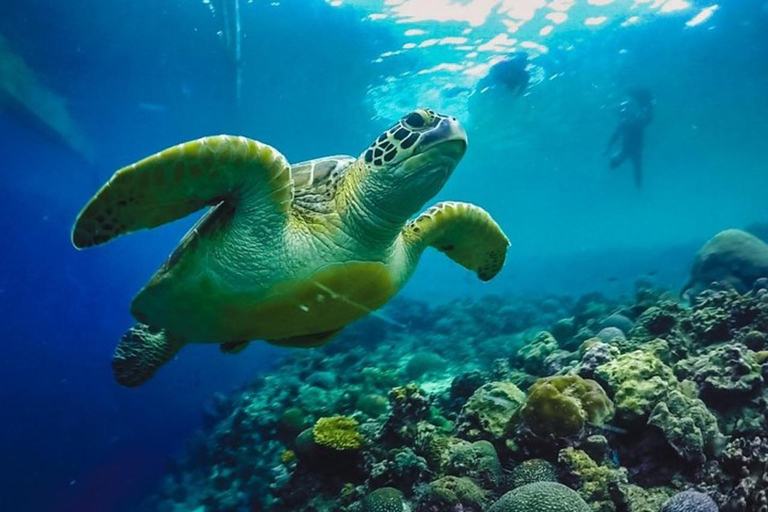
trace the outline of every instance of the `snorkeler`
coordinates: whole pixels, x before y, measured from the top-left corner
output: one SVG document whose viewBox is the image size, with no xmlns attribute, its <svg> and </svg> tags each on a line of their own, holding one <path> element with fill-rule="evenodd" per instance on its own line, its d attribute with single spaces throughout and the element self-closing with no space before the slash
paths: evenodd
<svg viewBox="0 0 768 512">
<path fill-rule="evenodd" d="M 491 66 L 487 74 L 474 88 L 462 86 L 453 86 L 446 88 L 443 92 L 443 97 L 452 98 L 464 93 L 470 96 L 484 93 L 490 90 L 504 88 L 510 91 L 516 96 L 521 96 L 526 90 L 532 77 L 528 69 L 529 57 L 526 52 L 518 51 Z"/>
<path fill-rule="evenodd" d="M 639 189 L 642 184 L 642 155 L 644 139 L 644 131 L 646 127 L 653 119 L 653 112 L 654 98 L 648 89 L 641 88 L 628 91 L 628 99 L 622 102 L 620 108 L 620 121 L 609 141 L 604 154 L 608 154 L 616 143 L 620 141 L 620 149 L 610 157 L 610 168 L 614 169 L 623 164 L 626 160 L 630 160 L 634 171 L 635 184 Z"/>
<path fill-rule="evenodd" d="M 490 85 L 502 85 L 508 88 L 511 92 L 517 96 L 521 96 L 526 90 L 529 84 L 531 76 L 528 70 L 529 58 L 528 54 L 522 51 L 518 51 L 500 61 L 491 67 L 486 78 L 490 81 Z"/>
</svg>

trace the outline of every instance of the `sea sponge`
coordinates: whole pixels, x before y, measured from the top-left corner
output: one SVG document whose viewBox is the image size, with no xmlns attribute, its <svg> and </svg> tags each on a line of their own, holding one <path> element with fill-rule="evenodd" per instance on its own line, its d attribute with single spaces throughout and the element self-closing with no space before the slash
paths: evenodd
<svg viewBox="0 0 768 512">
<path fill-rule="evenodd" d="M 536 482 L 519 487 L 505 494 L 489 508 L 487 512 L 592 512 L 590 506 L 573 490 L 561 484 L 554 482 Z"/>
<path fill-rule="evenodd" d="M 358 429 L 358 423 L 355 419 L 343 416 L 335 416 L 321 418 L 316 422 L 312 430 L 314 442 L 319 446 L 338 451 L 342 451 L 359 450 L 363 444 L 363 438 Z"/>
<path fill-rule="evenodd" d="M 532 483 L 539 482 L 557 482 L 557 470 L 555 466 L 549 462 L 543 459 L 529 459 L 516 466 L 511 472 L 510 477 L 511 488 L 515 488 Z"/>
<path fill-rule="evenodd" d="M 673 496 L 665 502 L 660 512 L 718 512 L 718 508 L 715 502 L 707 495 L 700 492 L 689 490 L 677 494 Z"/>
<path fill-rule="evenodd" d="M 541 378 L 530 387 L 525 404 L 520 411 L 520 418 L 531 432 L 542 437 L 567 438 L 581 433 L 586 422 L 601 425 L 613 416 L 613 404 L 597 382 L 572 375 Z"/>
<path fill-rule="evenodd" d="M 362 512 L 403 512 L 406 508 L 404 501 L 403 494 L 397 489 L 390 487 L 384 487 L 373 491 L 366 496 L 362 503 Z"/>
</svg>

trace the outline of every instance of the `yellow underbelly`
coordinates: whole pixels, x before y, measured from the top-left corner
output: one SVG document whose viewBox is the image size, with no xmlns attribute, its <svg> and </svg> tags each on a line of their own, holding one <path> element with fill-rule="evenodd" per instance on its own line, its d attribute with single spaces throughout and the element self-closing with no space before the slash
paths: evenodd
<svg viewBox="0 0 768 512">
<path fill-rule="evenodd" d="M 179 314 L 166 319 L 165 327 L 191 342 L 219 342 L 261 339 L 276 340 L 331 331 L 341 328 L 385 304 L 399 289 L 387 266 L 381 263 L 358 262 L 329 266 L 307 278 L 294 281 L 283 281 L 258 294 L 245 293 L 236 295 L 212 289 L 206 293 L 187 294 L 187 299 L 179 299 Z"/>
</svg>

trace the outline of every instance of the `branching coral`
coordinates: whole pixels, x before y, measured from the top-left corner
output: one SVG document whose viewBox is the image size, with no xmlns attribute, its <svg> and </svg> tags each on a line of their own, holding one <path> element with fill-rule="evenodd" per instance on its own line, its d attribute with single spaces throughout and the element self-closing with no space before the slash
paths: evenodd
<svg viewBox="0 0 768 512">
<path fill-rule="evenodd" d="M 322 417 L 316 422 L 313 428 L 313 439 L 316 444 L 323 447 L 338 451 L 355 450 L 359 450 L 363 444 L 363 438 L 358 429 L 358 421 L 344 416 Z"/>
</svg>

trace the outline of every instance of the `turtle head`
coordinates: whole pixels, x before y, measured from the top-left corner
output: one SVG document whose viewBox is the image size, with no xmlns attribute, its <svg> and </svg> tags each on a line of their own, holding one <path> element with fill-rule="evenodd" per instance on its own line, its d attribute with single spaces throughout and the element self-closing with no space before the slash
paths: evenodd
<svg viewBox="0 0 768 512">
<path fill-rule="evenodd" d="M 439 114 L 429 109 L 418 109 L 402 117 L 397 123 L 377 138 L 363 153 L 360 158 L 368 168 L 367 179 L 372 181 L 375 190 L 371 191 L 376 200 L 378 210 L 406 219 L 417 212 L 425 203 L 440 191 L 465 153 L 467 146 L 467 136 L 456 118 Z"/>
</svg>

